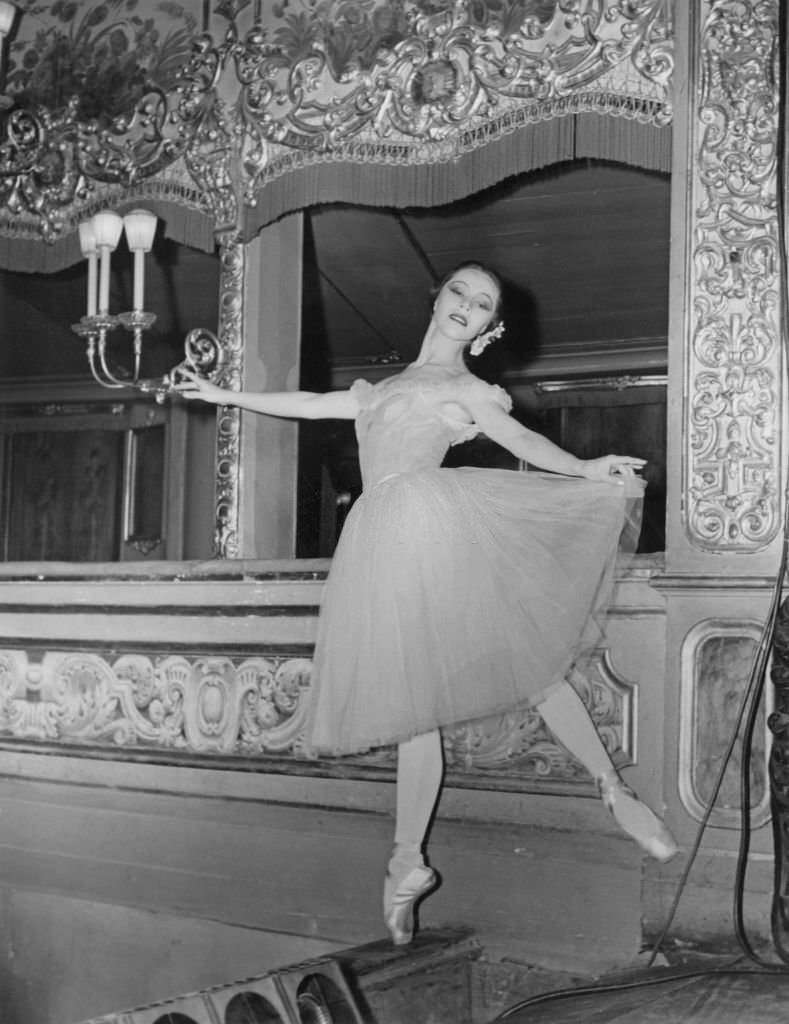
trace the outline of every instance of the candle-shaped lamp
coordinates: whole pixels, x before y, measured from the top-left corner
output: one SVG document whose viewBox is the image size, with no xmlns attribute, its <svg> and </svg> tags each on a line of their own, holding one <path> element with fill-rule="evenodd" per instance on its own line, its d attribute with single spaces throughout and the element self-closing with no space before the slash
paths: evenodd
<svg viewBox="0 0 789 1024">
<path fill-rule="evenodd" d="M 149 211 L 142 209 L 132 211 L 125 216 L 123 220 L 128 246 L 134 257 L 133 300 L 133 308 L 135 312 L 141 312 L 144 307 L 144 256 L 151 251 L 157 224 L 157 218 Z"/>
<path fill-rule="evenodd" d="M 10 32 L 15 18 L 16 10 L 15 5 L 5 0 L 0 0 L 0 42 Z"/>
<path fill-rule="evenodd" d="M 92 221 L 85 221 L 79 224 L 79 238 L 82 255 L 86 257 L 88 268 L 87 297 L 87 316 L 92 317 L 96 315 L 97 309 L 98 261 L 98 251 Z"/>
<path fill-rule="evenodd" d="M 116 249 L 123 228 L 123 219 L 117 214 L 111 211 L 103 211 L 93 216 L 92 225 L 97 248 L 100 255 L 98 309 L 100 314 L 107 314 L 109 310 L 110 264 L 111 253 Z"/>
<path fill-rule="evenodd" d="M 7 57 L 5 41 L 13 26 L 16 14 L 16 6 L 7 0 L 0 0 L 0 71 L 4 74 L 6 70 L 5 66 Z M 6 93 L 0 93 L 0 113 L 9 110 L 14 104 L 14 99 Z"/>
</svg>

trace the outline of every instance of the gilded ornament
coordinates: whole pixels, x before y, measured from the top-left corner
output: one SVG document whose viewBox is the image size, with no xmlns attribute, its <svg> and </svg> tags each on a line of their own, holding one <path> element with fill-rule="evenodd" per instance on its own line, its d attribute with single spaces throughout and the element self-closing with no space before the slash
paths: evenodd
<svg viewBox="0 0 789 1024">
<path fill-rule="evenodd" d="M 214 13 L 229 23 L 221 42 L 199 33 L 190 15 L 161 44 L 132 19 L 113 22 L 115 4 L 93 9 L 79 3 L 69 6 L 69 18 L 86 20 L 86 50 L 82 64 L 72 61 L 65 76 L 57 57 L 69 26 L 54 26 L 13 52 L 8 85 L 17 104 L 5 118 L 0 154 L 0 198 L 18 232 L 37 230 L 49 241 L 60 237 L 99 204 L 138 198 L 174 199 L 210 217 L 217 230 L 244 230 L 244 205 L 254 206 L 262 187 L 311 163 L 338 161 L 417 164 L 444 161 L 526 125 L 587 110 L 662 125 L 671 121 L 670 82 L 673 65 L 671 8 L 668 0 L 612 4 L 606 0 L 505 0 L 495 5 L 466 0 L 441 3 L 405 0 L 400 3 L 292 0 L 273 6 L 261 23 L 243 28 L 247 5 L 221 4 Z M 730 85 L 758 91 L 758 46 L 750 66 L 729 74 Z M 38 76 L 27 69 L 30 60 L 54 73 Z"/>
<path fill-rule="evenodd" d="M 731 1 L 711 5 L 702 26 L 700 53 L 702 72 L 693 168 L 694 233 L 691 336 L 687 372 L 692 388 L 687 400 L 690 426 L 683 468 L 686 495 L 685 522 L 688 536 L 695 545 L 716 550 L 749 551 L 765 547 L 780 527 L 781 455 L 775 416 L 782 391 L 779 338 L 776 213 L 777 78 L 776 71 L 777 10 L 770 4 Z"/>
<path fill-rule="evenodd" d="M 164 751 L 177 751 L 199 758 L 245 759 L 275 755 L 296 764 L 305 758 L 303 742 L 312 671 L 311 659 L 296 654 L 278 653 L 234 657 L 211 654 L 127 653 L 10 650 L 0 651 L 0 739 L 110 751 L 119 760 L 127 750 L 138 760 L 149 754 L 152 761 Z M 448 771 L 460 784 L 488 784 L 530 789 L 545 783 L 591 784 L 583 768 L 553 739 L 535 710 L 525 709 L 443 730 Z M 593 717 L 607 747 L 619 763 L 635 759 L 634 727 L 636 687 L 617 673 L 606 650 L 593 651 L 572 681 Z M 347 760 L 360 767 L 391 768 L 394 764 L 393 748 L 382 748 Z"/>
<path fill-rule="evenodd" d="M 240 507 L 240 478 L 241 414 L 237 408 L 223 407 L 217 414 L 215 479 L 214 552 L 216 557 L 232 558 L 238 555 L 238 538 Z M 220 241 L 220 314 L 218 339 L 221 349 L 217 360 L 221 368 L 219 382 L 236 390 L 240 389 L 243 369 L 243 294 L 244 246 L 234 234 L 226 234 Z"/>
<path fill-rule="evenodd" d="M 491 779 L 497 775 L 512 780 L 519 779 L 526 785 L 544 783 L 586 783 L 589 779 L 584 769 L 550 733 L 536 710 L 527 708 L 468 723 L 462 723 L 442 731 L 447 770 L 471 778 L 479 776 Z M 607 650 L 596 649 L 587 655 L 572 673 L 570 681 L 585 704 L 609 752 L 618 765 L 636 760 L 635 711 L 638 687 L 618 673 Z"/>
<path fill-rule="evenodd" d="M 454 95 L 458 87 L 458 73 L 452 63 L 446 60 L 429 62 L 416 71 L 411 80 L 411 89 L 414 102 L 418 105 L 430 104 L 444 102 Z"/>
</svg>

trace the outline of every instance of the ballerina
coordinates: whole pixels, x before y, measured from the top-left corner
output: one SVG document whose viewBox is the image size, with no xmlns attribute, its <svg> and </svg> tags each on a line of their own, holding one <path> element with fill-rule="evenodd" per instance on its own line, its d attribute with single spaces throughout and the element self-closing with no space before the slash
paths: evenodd
<svg viewBox="0 0 789 1024">
<path fill-rule="evenodd" d="M 384 919 L 395 945 L 412 939 L 415 907 L 437 884 L 437 873 L 425 862 L 425 838 L 441 789 L 444 766 L 440 728 L 525 705 L 535 706 L 553 735 L 588 769 L 616 823 L 650 855 L 665 862 L 679 849 L 665 825 L 619 776 L 590 716 L 567 677 L 580 652 L 600 638 L 596 619 L 610 591 L 619 539 L 633 495 L 641 495 L 643 459 L 613 454 L 582 461 L 511 417 L 511 400 L 502 388 L 484 382 L 466 367 L 466 352 L 476 355 L 501 334 L 501 282 L 496 274 L 479 263 L 465 263 L 446 276 L 435 292 L 432 313 L 417 359 L 398 374 L 374 385 L 360 379 L 345 391 L 257 393 L 228 391 L 185 371 L 175 388 L 184 397 L 290 419 L 355 419 L 364 491 L 346 518 L 326 585 L 319 618 L 305 745 L 315 753 L 341 755 L 397 743 L 397 788 L 394 845 L 383 886 Z M 440 466 L 449 446 L 469 439 L 481 432 L 540 472 Z"/>
</svg>

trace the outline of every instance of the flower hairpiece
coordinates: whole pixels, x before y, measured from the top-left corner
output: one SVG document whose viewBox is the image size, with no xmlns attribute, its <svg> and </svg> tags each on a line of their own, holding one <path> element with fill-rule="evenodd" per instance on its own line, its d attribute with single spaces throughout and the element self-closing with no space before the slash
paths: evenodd
<svg viewBox="0 0 789 1024">
<path fill-rule="evenodd" d="M 500 321 L 495 328 L 477 336 L 471 343 L 469 351 L 471 355 L 476 356 L 480 355 L 489 344 L 502 336 L 505 331 L 504 321 Z"/>
</svg>

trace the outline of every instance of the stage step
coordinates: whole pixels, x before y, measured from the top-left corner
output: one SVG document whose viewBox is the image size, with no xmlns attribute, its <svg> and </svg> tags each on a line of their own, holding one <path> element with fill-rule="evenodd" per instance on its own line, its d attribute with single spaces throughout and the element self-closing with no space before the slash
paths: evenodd
<svg viewBox="0 0 789 1024">
<path fill-rule="evenodd" d="M 303 1024 L 317 1020 L 329 1024 L 475 1024 L 472 1018 L 472 967 L 483 951 L 469 931 L 449 929 L 426 931 L 407 946 L 395 947 L 386 939 L 362 945 L 253 977 L 170 998 L 156 1003 L 93 1018 L 83 1024 L 259 1024 Z"/>
<path fill-rule="evenodd" d="M 336 957 L 346 966 L 350 978 L 355 979 L 363 1010 L 374 1024 L 475 1024 L 472 1015 L 473 965 L 483 951 L 471 932 L 459 929 L 434 929 L 418 934 L 409 946 L 394 947 L 387 939 L 349 949 Z"/>
</svg>

